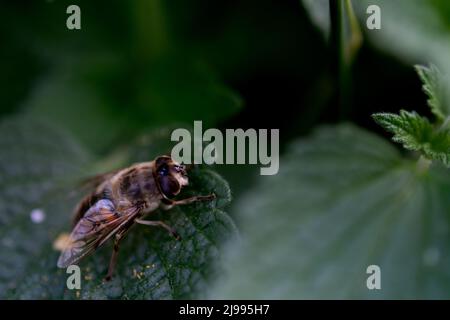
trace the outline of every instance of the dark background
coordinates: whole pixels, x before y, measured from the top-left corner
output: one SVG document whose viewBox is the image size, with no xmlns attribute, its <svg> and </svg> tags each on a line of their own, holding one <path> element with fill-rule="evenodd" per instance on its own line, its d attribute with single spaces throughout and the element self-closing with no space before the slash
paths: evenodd
<svg viewBox="0 0 450 320">
<path fill-rule="evenodd" d="M 336 88 L 332 71 L 333 58 L 321 34 L 311 24 L 304 8 L 296 1 L 191 1 L 187 4 L 170 0 L 167 6 L 170 13 L 171 30 L 177 46 L 189 47 L 217 70 L 224 82 L 238 93 L 245 102 L 243 110 L 223 123 L 223 127 L 265 127 L 280 128 L 282 133 L 290 132 L 299 134 L 320 123 L 337 121 L 339 117 L 335 95 L 329 94 Z M 132 23 L 126 9 L 131 6 L 115 1 L 108 3 L 81 1 L 77 2 L 82 8 L 82 31 L 68 31 L 65 27 L 65 7 L 72 2 L 17 1 L 2 3 L 2 74 L 1 79 L 2 115 L 20 112 L 22 103 L 33 89 L 33 83 L 55 63 L 65 53 L 71 55 L 95 53 L 103 45 L 117 52 L 128 52 L 133 44 Z M 347 119 L 374 128 L 369 117 L 373 112 L 395 110 L 402 104 L 416 110 L 424 109 L 424 95 L 419 91 L 420 83 L 411 67 L 392 57 L 377 51 L 368 43 L 364 43 L 353 68 L 354 85 L 351 100 L 358 108 L 352 109 Z M 123 95 L 124 99 L 131 94 L 124 79 L 113 79 L 123 91 L 115 94 Z M 122 112 L 133 112 L 133 106 L 128 107 L 122 106 Z M 314 112 L 320 106 L 321 112 Z M 309 122 L 304 121 L 311 114 Z"/>
</svg>

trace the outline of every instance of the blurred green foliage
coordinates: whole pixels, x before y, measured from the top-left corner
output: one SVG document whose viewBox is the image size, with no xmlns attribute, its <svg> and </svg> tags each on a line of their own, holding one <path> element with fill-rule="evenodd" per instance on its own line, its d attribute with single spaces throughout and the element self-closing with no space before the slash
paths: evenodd
<svg viewBox="0 0 450 320">
<path fill-rule="evenodd" d="M 365 299 L 382 298 L 389 299 L 450 298 L 450 258 L 448 254 L 450 242 L 449 222 L 450 173 L 437 163 L 425 176 L 413 160 L 403 158 L 390 143 L 371 133 L 348 124 L 319 128 L 310 138 L 294 142 L 281 160 L 280 173 L 275 176 L 260 178 L 259 185 L 242 196 L 235 205 L 239 210 L 235 219 L 240 222 L 243 245 L 236 249 L 232 243 L 228 249 L 227 276 L 222 277 L 210 291 L 210 297 L 222 299 Z M 381 270 L 381 290 L 367 290 L 366 281 L 369 276 L 366 272 L 368 265 L 378 265 Z"/>
<path fill-rule="evenodd" d="M 165 1 L 160 0 L 100 1 L 37 1 L 0 3 L 0 13 L 0 181 L 0 298 L 119 298 L 128 299 L 215 297 L 238 298 L 448 298 L 448 172 L 435 162 L 428 171 L 418 170 L 415 153 L 397 149 L 386 140 L 390 136 L 375 124 L 370 115 L 381 112 L 397 113 L 402 109 L 433 118 L 412 65 L 435 65 L 444 73 L 450 74 L 450 2 L 443 0 L 364 0 L 352 1 L 363 35 L 363 44 L 348 67 L 345 86 L 349 90 L 346 105 L 338 107 L 342 88 L 337 72 L 335 52 L 330 48 L 329 2 L 325 0 Z M 118 277 L 110 284 L 101 284 L 111 249 L 107 246 L 81 264 L 87 276 L 81 293 L 65 291 L 65 270 L 55 270 L 57 252 L 50 246 L 59 233 L 69 228 L 70 210 L 82 195 L 72 187 L 82 177 L 146 160 L 170 150 L 170 129 L 191 126 L 194 120 L 204 120 L 204 127 L 233 128 L 280 128 L 282 154 L 279 176 L 259 177 L 257 166 L 213 166 L 224 178 L 206 168 L 195 169 L 188 194 L 222 190 L 218 202 L 180 208 L 164 214 L 186 239 L 178 244 L 162 231 L 139 228 L 125 243 L 119 259 Z M 367 264 L 380 264 L 383 278 L 381 292 L 368 291 L 365 285 Z M 82 30 L 72 32 L 65 27 L 68 4 L 78 4 L 82 11 Z M 366 30 L 367 5 L 378 4 L 382 11 L 382 30 Z M 42 224 L 32 224 L 29 214 L 33 208 L 44 208 L 47 216 Z M 241 231 L 242 241 L 234 239 L 235 227 L 223 209 L 230 213 Z M 448 98 L 450 89 L 443 81 L 437 85 Z M 231 241 L 223 257 L 221 246 L 231 236 Z M 448 100 L 440 108 L 449 110 Z M 234 200 L 230 205 L 230 184 Z"/>
</svg>

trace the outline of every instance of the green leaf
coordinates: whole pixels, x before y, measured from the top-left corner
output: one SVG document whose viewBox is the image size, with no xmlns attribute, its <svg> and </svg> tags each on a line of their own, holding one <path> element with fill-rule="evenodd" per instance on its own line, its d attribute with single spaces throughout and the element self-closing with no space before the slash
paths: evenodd
<svg viewBox="0 0 450 320">
<path fill-rule="evenodd" d="M 31 269 L 27 269 L 28 263 L 36 262 L 36 254 L 56 236 L 56 226 L 60 226 L 70 213 L 70 208 L 75 204 L 74 199 L 70 197 L 64 198 L 64 202 L 57 196 L 61 193 L 69 192 L 66 186 L 83 173 L 82 168 L 88 159 L 86 153 L 68 136 L 63 132 L 44 122 L 28 118 L 12 118 L 0 122 L 0 267 L 0 299 L 9 298 L 14 290 Z M 60 204 L 59 209 L 66 205 L 66 209 L 48 213 L 44 206 L 45 202 Z M 44 214 L 44 220 L 40 223 L 34 223 L 31 215 L 34 210 Z"/>
<path fill-rule="evenodd" d="M 400 143 L 407 149 L 422 152 L 425 157 L 431 160 L 438 160 L 443 162 L 446 166 L 450 166 L 450 134 L 449 130 L 445 128 L 435 129 L 431 123 L 426 118 L 422 117 L 415 112 L 408 112 L 402 109 L 398 115 L 389 113 L 380 113 L 372 115 L 376 122 L 388 131 L 394 134 L 393 141 Z"/>
<path fill-rule="evenodd" d="M 403 59 L 405 62 L 415 64 L 425 61 L 434 63 L 448 74 L 449 69 L 448 58 L 448 52 L 450 52 L 450 2 L 446 0 L 434 0 L 430 1 L 414 0 L 398 0 L 394 1 L 386 0 L 361 0 L 354 1 L 355 11 L 359 17 L 362 25 L 366 25 L 366 22 L 369 16 L 366 11 L 369 5 L 376 5 L 380 7 L 381 13 L 381 30 L 366 30 L 365 34 L 369 41 L 370 41 L 380 48 Z"/>
<path fill-rule="evenodd" d="M 423 91 L 427 94 L 428 98 L 428 104 L 432 112 L 439 120 L 444 121 L 450 114 L 450 101 L 447 96 L 447 92 L 450 92 L 449 88 L 450 84 L 433 64 L 430 67 L 416 66 L 416 70 L 423 84 Z"/>
<path fill-rule="evenodd" d="M 242 244 L 231 242 L 228 248 L 226 274 L 211 289 L 210 298 L 252 299 L 381 298 L 450 298 L 450 234 L 449 229 L 450 177 L 447 169 L 433 165 L 426 175 L 418 174 L 415 162 L 404 159 L 391 144 L 368 132 L 350 125 L 320 128 L 310 138 L 293 143 L 280 161 L 280 172 L 274 176 L 261 177 L 259 185 L 235 201 L 236 217 L 241 223 Z M 368 265 L 378 265 L 381 269 L 381 290 L 368 290 L 366 283 L 369 276 L 366 272 Z"/>
<path fill-rule="evenodd" d="M 442 68 L 445 74 L 450 74 L 450 66 L 448 62 L 448 52 L 450 52 L 450 2 L 446 0 L 431 0 L 427 1 L 419 0 L 359 0 L 352 2 L 363 30 L 365 39 L 382 49 L 402 59 L 409 64 L 431 62 Z M 329 14 L 329 0 L 301 0 L 304 6 L 311 17 L 312 21 L 326 34 L 328 34 L 330 25 Z M 365 27 L 369 15 L 366 9 L 371 5 L 376 5 L 380 8 L 381 16 L 381 30 L 370 30 Z M 445 91 L 450 92 L 450 86 Z"/>
<path fill-rule="evenodd" d="M 365 38 L 378 47 L 402 59 L 409 64 L 414 63 L 432 62 L 444 69 L 445 73 L 449 74 L 448 53 L 450 49 L 450 2 L 446 0 L 431 0 L 427 1 L 419 0 L 358 0 L 352 2 L 364 33 Z M 327 37 L 330 29 L 329 6 L 329 0 L 300 0 L 311 17 L 313 23 L 318 26 Z M 366 8 L 374 4 L 380 8 L 381 30 L 370 30 L 365 28 L 369 15 Z"/>
<path fill-rule="evenodd" d="M 327 39 L 330 32 L 331 21 L 330 23 L 330 11 L 329 0 L 301 0 L 301 2 L 309 14 L 312 21 L 320 31 L 324 34 Z"/>
<path fill-rule="evenodd" d="M 68 290 L 66 286 L 67 274 L 55 266 L 59 253 L 53 247 L 54 241 L 63 231 L 69 232 L 72 208 L 82 195 L 73 189 L 74 183 L 91 171 L 92 160 L 86 161 L 86 156 L 73 141 L 51 127 L 37 125 L 31 120 L 25 122 L 21 119 L 0 124 L 0 147 L 11 152 L 1 154 L 2 175 L 0 181 L 0 257 L 0 298 L 39 299 L 112 298 L 131 299 L 156 299 L 201 297 L 208 283 L 218 272 L 214 262 L 221 260 L 220 247 L 224 239 L 237 234 L 235 226 L 223 209 L 230 203 L 231 195 L 227 182 L 214 172 L 207 169 L 195 168 L 190 174 L 190 186 L 183 191 L 180 198 L 196 194 L 209 194 L 214 192 L 218 198 L 210 202 L 198 203 L 174 208 L 169 211 L 157 211 L 149 218 L 163 220 L 175 228 L 182 237 L 182 241 L 176 241 L 161 228 L 136 225 L 121 244 L 117 272 L 112 281 L 106 284 L 102 281 L 106 273 L 112 249 L 111 244 L 106 245 L 79 263 L 82 273 L 81 290 Z M 45 213 L 45 220 L 38 224 L 30 221 L 30 211 L 38 208 Z"/>
</svg>

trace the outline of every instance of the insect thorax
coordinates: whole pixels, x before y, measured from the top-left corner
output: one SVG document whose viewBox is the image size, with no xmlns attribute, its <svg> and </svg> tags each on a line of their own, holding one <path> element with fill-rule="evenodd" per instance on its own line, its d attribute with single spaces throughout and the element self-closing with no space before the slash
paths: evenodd
<svg viewBox="0 0 450 320">
<path fill-rule="evenodd" d="M 161 195 L 156 185 L 153 175 L 151 167 L 140 167 L 138 168 L 132 168 L 127 172 L 124 173 L 120 181 L 120 191 L 122 195 L 132 202 L 137 202 L 144 201 L 148 203 L 157 202 L 161 199 Z"/>
</svg>

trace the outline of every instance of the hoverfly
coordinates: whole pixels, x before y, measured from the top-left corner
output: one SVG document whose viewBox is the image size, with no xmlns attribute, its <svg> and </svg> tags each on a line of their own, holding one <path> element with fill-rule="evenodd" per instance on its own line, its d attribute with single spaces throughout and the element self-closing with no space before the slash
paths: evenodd
<svg viewBox="0 0 450 320">
<path fill-rule="evenodd" d="M 161 221 L 144 220 L 143 217 L 159 208 L 169 209 L 174 206 L 192 203 L 198 201 L 205 201 L 214 199 L 216 195 L 196 196 L 180 200 L 173 199 L 181 190 L 185 186 L 189 184 L 185 166 L 177 163 L 168 156 L 161 156 L 150 162 L 139 163 L 127 168 L 95 177 L 91 181 L 95 190 L 80 201 L 76 208 L 73 223 L 73 229 L 57 263 L 57 267 L 64 268 L 77 262 L 100 247 L 110 238 L 114 236 L 114 247 L 105 281 L 111 280 L 117 260 L 120 242 L 133 224 L 137 223 L 152 226 L 159 226 L 164 228 L 179 241 L 179 236 L 173 228 Z"/>
</svg>

